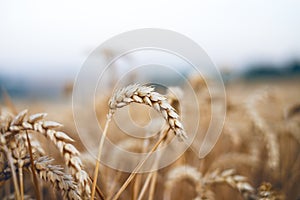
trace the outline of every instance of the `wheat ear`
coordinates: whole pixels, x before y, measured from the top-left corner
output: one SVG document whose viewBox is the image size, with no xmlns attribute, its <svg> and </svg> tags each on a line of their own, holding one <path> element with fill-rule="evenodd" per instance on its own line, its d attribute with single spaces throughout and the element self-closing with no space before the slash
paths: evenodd
<svg viewBox="0 0 300 200">
<path fill-rule="evenodd" d="M 211 173 L 206 174 L 203 181 L 204 183 L 204 185 L 209 185 L 217 183 L 225 183 L 232 187 L 232 188 L 236 189 L 241 193 L 244 198 L 249 199 L 255 198 L 254 195 L 255 189 L 247 182 L 247 178 L 243 176 L 239 175 L 236 174 L 234 169 L 229 169 L 222 171 L 216 170 Z"/>
<path fill-rule="evenodd" d="M 24 137 L 17 135 L 8 138 L 7 142 L 5 138 L 7 150 L 8 149 L 11 153 L 12 164 L 17 165 L 22 165 L 22 169 L 24 167 L 28 167 L 30 164 L 30 156 L 28 156 L 27 148 L 25 148 L 26 144 Z M 11 167 L 9 166 L 8 161 L 6 158 L 5 160 L 0 160 L 3 165 L 2 167 L 1 165 L 0 177 L 0 181 L 4 181 L 10 179 L 13 172 Z M 32 145 L 32 149 L 34 153 L 35 151 L 35 155 L 41 155 L 40 152 L 41 147 L 40 147 L 38 142 L 37 144 L 36 142 Z M 1 153 L 1 158 L 3 158 L 3 156 Z"/>
<path fill-rule="evenodd" d="M 13 134 L 23 133 L 25 131 L 32 131 L 37 132 L 42 134 L 52 141 L 58 149 L 65 160 L 66 165 L 71 169 L 71 172 L 75 179 L 78 184 L 78 189 L 80 194 L 84 199 L 88 199 L 90 195 L 90 191 L 89 178 L 88 174 L 83 170 L 83 165 L 79 156 L 79 151 L 70 143 L 75 141 L 65 133 L 60 131 L 56 131 L 56 129 L 62 127 L 62 125 L 56 122 L 51 121 L 47 121 L 44 119 L 47 114 L 43 113 L 35 114 L 27 116 L 28 111 L 24 110 L 14 117 L 10 122 L 7 128 L 6 132 Z"/>
<path fill-rule="evenodd" d="M 44 157 L 37 157 L 35 156 L 33 165 L 34 171 L 38 173 L 40 177 L 47 181 L 49 181 L 56 187 L 61 190 L 65 199 L 82 199 L 77 192 L 77 186 L 73 180 L 72 176 L 68 175 L 63 172 L 61 167 L 57 166 L 51 165 L 52 160 L 48 158 Z M 11 152 L 11 156 L 14 164 L 18 166 L 18 171 L 20 178 L 20 185 L 22 185 L 22 178 L 20 173 L 23 173 L 23 169 L 24 167 L 28 168 L 30 164 L 30 157 L 28 153 L 28 150 L 26 146 L 26 140 L 23 135 L 17 134 L 7 136 L 9 141 L 5 143 L 7 147 Z M 9 170 L 5 170 L 9 173 L 5 175 L 8 179 L 11 173 L 12 175 L 15 171 L 11 166 Z M 34 144 L 32 147 L 38 156 L 41 146 L 40 148 L 39 144 L 37 150 Z M 24 199 L 24 194 L 21 193 L 21 199 Z"/>
<path fill-rule="evenodd" d="M 195 168 L 191 166 L 187 165 L 182 165 L 172 169 L 168 172 L 165 184 L 164 199 L 165 200 L 170 200 L 171 198 L 171 191 L 174 185 L 180 181 L 185 180 L 189 180 L 197 189 L 197 185 L 201 182 L 202 174 Z"/>
<path fill-rule="evenodd" d="M 62 192 L 63 196 L 65 199 L 69 199 L 80 200 L 81 198 L 77 190 L 77 187 L 71 175 L 66 174 L 63 172 L 61 167 L 57 165 L 51 165 L 51 164 L 54 159 L 50 159 L 49 157 L 40 157 L 36 159 L 35 159 L 34 163 L 36 171 L 40 178 L 46 181 L 49 181 L 53 186 L 57 188 Z"/>
<path fill-rule="evenodd" d="M 251 119 L 256 127 L 257 127 L 264 136 L 266 142 L 266 146 L 268 150 L 268 166 L 272 169 L 277 169 L 279 165 L 280 154 L 279 149 L 278 141 L 277 137 L 275 133 L 268 125 L 258 112 L 256 103 L 257 104 L 259 102 L 266 101 L 267 95 L 269 94 L 265 93 L 264 93 L 260 95 L 255 95 L 248 100 L 247 107 L 248 114 L 250 115 Z"/>
<path fill-rule="evenodd" d="M 132 103 L 137 103 L 147 105 L 154 108 L 156 110 L 161 113 L 161 114 L 174 132 L 177 137 L 181 140 L 187 139 L 187 136 L 185 132 L 182 124 L 180 120 L 179 116 L 175 110 L 168 102 L 166 97 L 154 91 L 153 87 L 136 84 L 134 84 L 118 90 L 114 93 L 109 102 L 109 107 L 111 113 L 115 112 L 118 108 L 121 108 L 128 105 Z"/>
</svg>

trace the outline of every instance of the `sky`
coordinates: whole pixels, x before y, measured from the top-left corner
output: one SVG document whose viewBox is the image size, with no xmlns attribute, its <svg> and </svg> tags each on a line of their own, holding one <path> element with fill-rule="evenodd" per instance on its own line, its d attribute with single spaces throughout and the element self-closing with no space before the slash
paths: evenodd
<svg viewBox="0 0 300 200">
<path fill-rule="evenodd" d="M 296 0 L 242 0 L 208 0 L 176 1 L 158 0 L 146 1 L 134 0 L 118 1 L 114 0 L 106 1 L 75 1 L 71 0 L 57 1 L 8 1 L 0 0 L 0 69 L 2 73 L 39 75 L 40 73 L 62 75 L 69 74 L 73 76 L 77 73 L 89 54 L 103 42 L 115 35 L 138 28 L 160 28 L 172 30 L 185 35 L 199 44 L 219 67 L 236 68 L 243 68 L 252 62 L 261 61 L 276 63 L 286 62 L 291 59 L 300 58 L 300 1 Z"/>
</svg>

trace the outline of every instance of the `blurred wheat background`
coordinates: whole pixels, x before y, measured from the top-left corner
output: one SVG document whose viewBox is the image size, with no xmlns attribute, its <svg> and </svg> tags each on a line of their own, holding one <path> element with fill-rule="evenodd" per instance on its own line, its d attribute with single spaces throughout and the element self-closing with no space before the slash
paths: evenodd
<svg viewBox="0 0 300 200">
<path fill-rule="evenodd" d="M 94 172 L 97 162 L 82 143 L 75 126 L 72 107 L 72 98 L 73 86 L 76 76 L 88 55 L 99 45 L 107 39 L 122 32 L 144 27 L 153 27 L 169 29 L 184 34 L 201 45 L 219 69 L 225 85 L 226 97 L 226 117 L 220 138 L 210 153 L 201 160 L 193 150 L 189 148 L 175 163 L 151 173 L 136 174 L 124 190 L 119 190 L 131 174 L 115 170 L 100 163 L 95 192 L 95 199 L 113 199 L 119 191 L 119 199 L 266 199 L 300 199 L 300 27 L 298 23 L 300 4 L 296 1 L 244 1 L 229 0 L 223 2 L 213 1 L 169 2 L 165 1 L 143 2 L 136 1 L 116 2 L 86 2 L 69 1 L 37 2 L 32 1 L 16 2 L 0 1 L 0 85 L 1 89 L 0 120 L 0 199 L 90 199 L 93 188 Z M 193 111 L 197 106 L 201 109 L 198 134 L 202 138 L 209 125 L 212 116 L 211 104 L 214 97 L 209 92 L 207 81 L 214 83 L 214 78 L 189 73 L 185 66 L 174 62 L 174 66 L 185 75 L 196 96 L 197 104 L 191 103 L 182 108 L 179 97 L 185 98 L 188 103 L 192 97 L 188 95 L 181 96 L 189 84 L 180 83 L 165 70 L 152 72 L 131 74 L 130 83 L 148 84 L 139 81 L 146 75 L 153 82 L 163 79 L 171 85 L 176 82 L 175 96 L 165 88 L 159 88 L 154 85 L 154 89 L 166 97 L 166 101 L 176 110 L 177 114 L 165 108 L 167 114 L 165 127 L 172 127 L 173 119 L 179 123 L 172 129 L 179 134 L 181 111 Z M 158 140 L 157 136 L 145 140 L 130 137 L 124 134 L 112 120 L 106 136 L 124 150 L 138 153 L 149 152 Z M 108 91 L 100 94 L 95 103 L 97 119 L 103 127 L 110 108 L 108 103 L 113 94 L 114 83 L 122 76 L 122 62 L 115 66 L 107 85 Z M 137 97 L 132 98 L 133 103 L 128 105 L 131 119 L 141 126 L 147 125 L 150 120 L 149 110 L 155 110 L 155 106 L 149 107 L 139 104 L 144 101 Z M 117 55 L 120 50 L 111 48 L 101 52 L 94 59 L 103 63 Z M 94 141 L 92 135 L 99 136 L 98 130 L 86 126 L 87 140 Z M 102 155 L 118 162 L 114 151 Z M 168 134 L 161 145 L 166 145 L 176 134 Z M 136 59 L 144 59 L 134 57 L 124 62 L 130 65 Z M 193 123 L 183 120 L 184 126 L 189 127 Z M 152 100 L 160 106 L 165 104 Z M 155 117 L 163 119 L 164 114 Z"/>
</svg>

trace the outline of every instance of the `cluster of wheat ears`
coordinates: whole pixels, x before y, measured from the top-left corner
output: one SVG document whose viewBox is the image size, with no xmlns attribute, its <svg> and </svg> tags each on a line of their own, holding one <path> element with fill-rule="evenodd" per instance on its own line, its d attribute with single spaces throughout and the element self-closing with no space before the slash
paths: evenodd
<svg viewBox="0 0 300 200">
<path fill-rule="evenodd" d="M 282 123 L 272 125 L 260 114 L 257 103 L 272 101 L 265 91 L 249 97 L 244 107 L 250 125 L 232 126 L 231 122 L 225 122 L 224 132 L 215 150 L 207 158 L 200 160 L 192 156 L 193 152 L 189 150 L 177 161 L 167 168 L 144 174 L 137 173 L 147 159 L 142 160 L 131 173 L 125 173 L 102 166 L 99 159 L 102 154 L 104 139 L 107 135 L 110 122 L 116 110 L 134 103 L 142 104 L 152 107 L 166 120 L 166 128 L 160 132 L 159 137 L 151 146 L 131 139 L 120 141 L 127 150 L 134 149 L 138 152 L 144 152 L 146 148 L 150 154 L 167 143 L 168 138 L 174 135 L 181 141 L 186 140 L 189 136 L 184 127 L 178 112 L 178 99 L 168 95 L 163 95 L 155 91 L 154 87 L 144 85 L 134 84 L 120 89 L 114 92 L 109 101 L 105 128 L 99 143 L 98 159 L 95 159 L 84 152 L 80 153 L 73 140 L 63 129 L 62 124 L 46 119 L 46 113 L 31 114 L 26 110 L 16 113 L 15 109 L 10 106 L 1 107 L 0 114 L 0 178 L 2 199 L 36 199 L 51 198 L 78 199 L 166 199 L 183 199 L 187 198 L 198 199 L 282 199 L 296 197 L 300 194 L 295 191 L 300 179 L 299 156 L 292 162 L 282 163 L 285 143 L 280 141 L 293 139 L 296 143 L 294 150 L 299 154 L 299 124 L 286 120 Z M 61 157 L 64 161 L 64 165 L 53 164 L 58 158 L 53 158 L 40 140 L 40 135 L 44 137 L 56 147 Z M 236 104 L 228 101 L 228 116 L 235 120 Z M 203 101 L 200 106 L 208 107 L 211 102 Z M 206 95 L 204 91 L 198 91 L 201 98 Z M 285 170 L 291 166 L 290 172 L 295 174 L 291 174 Z M 251 174 L 260 178 L 246 177 Z M 49 183 L 55 190 L 49 189 Z M 251 135 L 245 133 L 250 129 Z M 224 150 L 228 153 L 219 153 Z M 226 141 L 224 146 L 221 141 Z M 292 108 L 290 113 L 296 110 Z"/>
</svg>

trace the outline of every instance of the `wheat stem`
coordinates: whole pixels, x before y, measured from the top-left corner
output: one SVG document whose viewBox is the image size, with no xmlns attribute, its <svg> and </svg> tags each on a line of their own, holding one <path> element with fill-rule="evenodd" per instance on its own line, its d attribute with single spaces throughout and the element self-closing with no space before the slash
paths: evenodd
<svg viewBox="0 0 300 200">
<path fill-rule="evenodd" d="M 91 196 L 91 200 L 93 200 L 95 195 L 95 191 L 97 182 L 99 168 L 101 156 L 104 143 L 104 141 L 106 137 L 107 132 L 109 124 L 111 120 L 111 115 L 110 112 L 107 116 L 107 118 L 104 130 L 100 141 L 98 153 L 96 162 L 96 166 L 95 167 L 93 180 Z"/>
<path fill-rule="evenodd" d="M 142 199 L 144 195 L 151 180 L 153 176 L 153 173 L 149 173 L 149 175 L 147 177 L 146 181 L 145 181 L 140 193 L 138 197 L 138 200 L 141 200 Z"/>
<path fill-rule="evenodd" d="M 23 169 L 21 164 L 19 162 L 18 165 L 19 175 L 20 189 L 20 196 L 21 200 L 24 200 L 24 186 L 23 182 L 24 184 L 23 179 Z"/>
<path fill-rule="evenodd" d="M 154 199 L 155 189 L 156 183 L 158 172 L 156 171 L 154 172 L 153 173 L 150 186 L 149 192 L 149 196 L 148 200 L 152 200 Z"/>
<path fill-rule="evenodd" d="M 154 175 L 158 172 L 156 171 L 149 173 L 146 180 L 143 186 L 139 196 L 138 199 L 139 200 L 141 200 L 143 198 L 144 194 L 145 193 L 147 188 L 148 188 L 150 182 L 152 179 L 151 185 L 153 185 L 153 180 L 154 176 L 156 180 L 156 175 Z M 158 157 L 157 157 L 153 166 L 156 168 L 160 158 L 159 154 Z M 151 189 L 152 191 L 153 192 L 154 192 L 153 188 L 150 188 L 149 191 L 149 199 L 150 197 Z M 162 141 L 160 145 L 163 145 L 164 141 L 163 142 Z M 168 128 L 166 131 L 166 135 L 168 132 Z M 155 186 L 155 183 L 154 185 Z"/>
<path fill-rule="evenodd" d="M 139 170 L 140 170 L 143 165 L 148 159 L 151 155 L 151 153 L 153 153 L 164 140 L 168 133 L 170 129 L 170 127 L 164 134 L 153 147 L 149 153 L 147 155 L 144 160 L 141 161 L 133 171 L 121 187 L 117 193 L 112 199 L 113 200 L 117 200 L 135 176 Z"/>
<path fill-rule="evenodd" d="M 114 193 L 115 189 L 117 185 L 117 182 L 121 179 L 122 173 L 119 171 L 117 171 L 117 173 L 114 179 L 111 187 L 108 193 L 107 198 L 107 199 L 111 199 Z"/>
<path fill-rule="evenodd" d="M 138 194 L 141 182 L 142 175 L 137 175 L 134 181 L 133 186 L 133 191 L 132 200 L 137 200 L 138 196 Z"/>
<path fill-rule="evenodd" d="M 7 146 L 5 137 L 1 134 L 0 137 L 1 147 L 4 151 L 5 153 L 10 166 L 12 174 L 14 187 L 16 199 L 19 200 L 20 200 L 20 194 L 17 178 L 15 170 L 15 166 L 14 165 L 12 156 L 10 151 Z"/>
<path fill-rule="evenodd" d="M 26 135 L 28 146 L 30 158 L 31 168 L 33 179 L 35 190 L 37 200 L 41 200 L 40 192 L 39 188 L 39 184 L 38 182 L 36 173 L 34 165 L 34 160 L 32 152 L 32 148 L 30 140 L 28 134 L 27 130 L 26 133 Z"/>
</svg>

